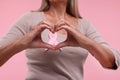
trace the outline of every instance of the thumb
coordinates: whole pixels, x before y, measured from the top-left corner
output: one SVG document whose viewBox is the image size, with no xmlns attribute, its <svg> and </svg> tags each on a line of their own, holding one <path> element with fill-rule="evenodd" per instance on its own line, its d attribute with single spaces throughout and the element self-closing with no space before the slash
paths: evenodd
<svg viewBox="0 0 120 80">
<path fill-rule="evenodd" d="M 68 46 L 68 44 L 65 40 L 64 42 L 62 42 L 55 46 L 55 50 L 57 50 L 63 47 Z"/>
<path fill-rule="evenodd" d="M 55 47 L 52 45 L 44 42 L 42 48 L 47 48 L 53 50 L 55 50 Z"/>
</svg>

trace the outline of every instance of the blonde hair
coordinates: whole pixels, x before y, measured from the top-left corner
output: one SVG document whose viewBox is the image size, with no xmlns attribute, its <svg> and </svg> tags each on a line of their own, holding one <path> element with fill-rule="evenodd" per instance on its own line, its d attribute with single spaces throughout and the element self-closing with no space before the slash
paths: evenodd
<svg viewBox="0 0 120 80">
<path fill-rule="evenodd" d="M 68 0 L 67 3 L 66 12 L 70 15 L 77 18 L 82 18 L 79 13 L 78 6 L 78 0 Z M 36 11 L 41 11 L 39 12 L 44 11 L 45 11 L 49 10 L 50 6 L 50 4 L 49 0 L 42 0 L 42 2 L 41 7 Z"/>
</svg>

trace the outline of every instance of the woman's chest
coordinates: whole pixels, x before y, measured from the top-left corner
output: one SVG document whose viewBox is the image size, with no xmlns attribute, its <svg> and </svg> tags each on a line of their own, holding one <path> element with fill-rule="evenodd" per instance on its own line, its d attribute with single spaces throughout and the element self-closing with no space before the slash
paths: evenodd
<svg viewBox="0 0 120 80">
<path fill-rule="evenodd" d="M 72 59 L 74 61 L 81 60 L 81 61 L 86 59 L 87 55 L 88 55 L 88 51 L 86 49 L 79 47 L 73 47 L 68 46 L 64 47 L 59 50 L 54 51 L 52 50 L 48 50 L 47 53 L 45 48 L 28 49 L 26 51 L 26 55 L 29 59 L 43 61 L 47 62 L 46 61 L 48 62 L 51 61 L 51 62 L 55 60 L 62 60 L 60 59 L 65 60 L 70 60 Z M 51 39 L 49 35 L 50 31 L 49 30 L 45 30 L 41 35 L 42 35 L 42 40 L 47 43 L 49 43 L 52 38 Z M 66 35 L 62 35 L 58 33 L 57 35 L 56 33 L 57 37 L 55 41 L 52 42 L 55 42 L 59 43 L 65 41 L 67 36 Z"/>
</svg>

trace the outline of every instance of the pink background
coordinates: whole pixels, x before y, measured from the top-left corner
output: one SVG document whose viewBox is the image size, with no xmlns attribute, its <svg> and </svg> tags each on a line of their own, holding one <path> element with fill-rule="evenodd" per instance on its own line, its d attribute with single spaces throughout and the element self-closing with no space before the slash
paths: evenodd
<svg viewBox="0 0 120 80">
<path fill-rule="evenodd" d="M 101 34 L 103 37 L 111 46 L 119 51 L 120 51 L 119 43 L 120 39 L 120 37 L 118 37 L 120 33 L 120 11 L 120 0 L 79 0 L 79 8 L 81 15 L 89 20 L 97 29 Z M 0 37 L 2 37 L 7 31 L 10 27 L 11 24 L 19 17 L 30 10 L 38 9 L 40 6 L 40 4 L 41 0 L 0 0 Z M 25 77 L 27 72 L 26 60 L 27 60 L 24 54 L 24 51 L 23 51 L 18 54 L 14 56 L 5 64 L 0 69 L 0 80 L 24 80 Z M 120 80 L 120 69 L 113 71 L 115 70 L 108 70 L 101 67 L 97 60 L 90 55 L 89 56 L 84 66 L 85 70 L 84 75 L 84 80 Z"/>
</svg>

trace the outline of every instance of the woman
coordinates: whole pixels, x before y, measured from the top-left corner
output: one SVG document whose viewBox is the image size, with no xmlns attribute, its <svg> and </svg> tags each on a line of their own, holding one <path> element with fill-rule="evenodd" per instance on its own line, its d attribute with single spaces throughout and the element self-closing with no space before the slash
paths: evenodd
<svg viewBox="0 0 120 80">
<path fill-rule="evenodd" d="M 24 16 L 20 17 L 4 37 L 1 39 L 0 44 L 0 64 L 1 66 L 14 55 L 21 51 L 26 49 L 26 56 L 28 59 L 28 63 L 27 61 L 29 71 L 28 72 L 28 76 L 27 74 L 26 80 L 83 80 L 83 65 L 89 53 L 88 52 L 94 56 L 100 63 L 104 68 L 113 69 L 117 69 L 120 63 L 120 56 L 118 52 L 114 49 L 109 46 L 102 38 L 101 36 L 96 30 L 90 23 L 89 21 L 84 18 L 82 18 L 78 12 L 77 0 L 43 0 L 41 8 L 37 11 L 27 12 Z M 66 39 L 64 42 L 65 37 Z M 66 37 L 67 34 L 67 38 Z"/>
</svg>

